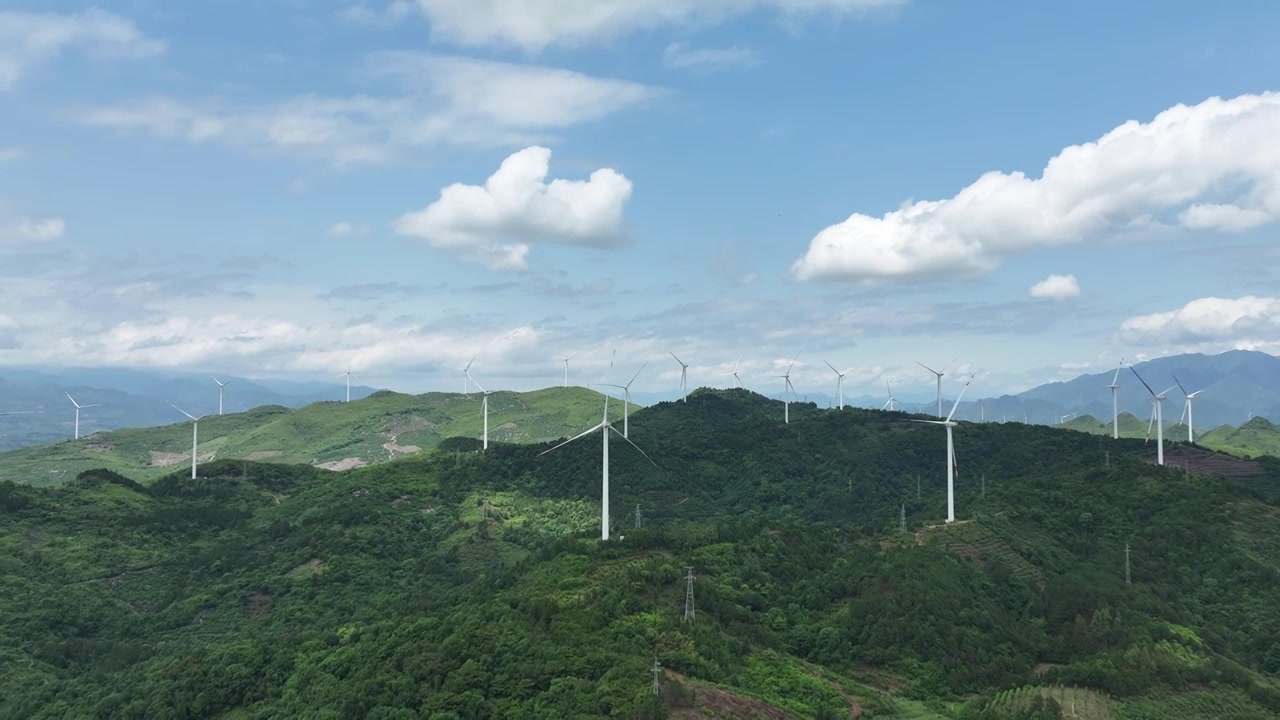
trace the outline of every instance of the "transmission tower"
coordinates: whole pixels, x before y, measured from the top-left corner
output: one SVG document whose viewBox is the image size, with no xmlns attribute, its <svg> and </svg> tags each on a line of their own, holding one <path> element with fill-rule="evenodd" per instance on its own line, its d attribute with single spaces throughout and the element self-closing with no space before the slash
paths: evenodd
<svg viewBox="0 0 1280 720">
<path fill-rule="evenodd" d="M 662 668 L 655 657 L 653 668 L 651 669 L 652 677 L 652 691 L 654 696 L 659 696 L 659 687 Z"/>
<path fill-rule="evenodd" d="M 686 597 L 684 615 L 683 621 L 692 621 L 695 616 L 695 608 L 693 586 L 694 578 L 692 566 L 686 566 L 687 575 L 686 576 Z"/>
<path fill-rule="evenodd" d="M 635 510 L 635 528 L 639 530 L 642 526 L 641 511 L 641 506 L 637 503 Z"/>
<path fill-rule="evenodd" d="M 900 511 L 900 531 L 904 533 L 906 532 L 905 505 L 906 504 L 902 504 Z"/>
<path fill-rule="evenodd" d="M 1129 542 L 1126 542 L 1125 551 L 1125 577 L 1126 585 L 1131 585 L 1131 573 L 1130 550 Z"/>
</svg>

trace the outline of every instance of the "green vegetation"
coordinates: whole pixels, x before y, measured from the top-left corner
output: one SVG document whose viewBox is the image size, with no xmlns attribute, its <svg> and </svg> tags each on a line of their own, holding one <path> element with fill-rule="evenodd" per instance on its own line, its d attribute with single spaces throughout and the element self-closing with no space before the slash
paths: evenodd
<svg viewBox="0 0 1280 720">
<path fill-rule="evenodd" d="M 473 439 L 444 440 L 435 452 L 339 473 L 309 466 L 215 459 L 194 482 L 180 470 L 144 486 L 111 471 L 92 471 L 61 487 L 0 484 L 0 718 L 372 717 L 377 718 L 799 717 L 988 718 L 1259 718 L 1280 715 L 1280 505 L 1237 480 L 1153 467 L 1140 440 L 1110 441 L 1035 425 L 963 423 L 956 431 L 958 524 L 944 527 L 943 434 L 900 413 L 792 405 L 792 423 L 783 426 L 779 404 L 742 390 L 696 392 L 687 403 L 663 403 L 633 415 L 630 436 L 660 465 L 656 469 L 621 441 L 610 447 L 614 541 L 598 541 L 600 446 L 592 437 L 539 458 L 543 446 L 496 444 L 480 454 Z M 696 618 L 684 622 L 685 565 L 695 568 Z M 1132 586 L 1124 582 L 1124 544 L 1132 548 Z M 654 660 L 663 667 L 659 697 L 651 692 Z"/>
<path fill-rule="evenodd" d="M 482 437 L 481 394 L 432 393 L 415 396 L 384 391 L 350 403 L 322 402 L 293 410 L 280 406 L 263 406 L 243 413 L 204 417 L 200 422 L 198 456 L 203 460 L 222 459 L 268 460 L 282 463 L 327 464 L 335 470 L 374 464 L 428 450 L 449 437 Z M 161 427 L 115 430 L 45 446 L 33 446 L 0 454 L 0 479 L 40 485 L 61 485 L 87 469 L 107 468 L 144 482 L 158 478 L 190 462 L 191 425 L 185 422 Z M 599 422 L 602 409 L 599 394 L 585 388 L 551 388 L 530 393 L 494 392 L 489 396 L 489 435 L 491 441 L 526 443 L 552 440 Z M 620 403 L 610 416 L 622 417 Z"/>
<path fill-rule="evenodd" d="M 1263 417 L 1255 417 L 1239 427 L 1224 425 L 1210 430 L 1196 429 L 1196 445 L 1240 457 L 1252 458 L 1264 455 L 1280 458 L 1280 427 Z M 1110 436 L 1113 432 L 1112 423 L 1085 414 L 1057 427 L 1093 434 Z M 1123 412 L 1120 416 L 1120 437 L 1125 438 L 1147 439 L 1148 435 L 1148 423 Z M 1185 442 L 1187 430 L 1185 423 L 1165 426 L 1164 435 L 1165 443 Z M 1154 429 L 1150 435 L 1154 439 Z"/>
</svg>

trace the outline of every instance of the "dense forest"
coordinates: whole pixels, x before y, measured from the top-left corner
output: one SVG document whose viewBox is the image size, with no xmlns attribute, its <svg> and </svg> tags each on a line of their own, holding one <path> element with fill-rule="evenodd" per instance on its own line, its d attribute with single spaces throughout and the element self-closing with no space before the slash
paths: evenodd
<svg viewBox="0 0 1280 720">
<path fill-rule="evenodd" d="M 547 447 L 445 440 L 431 454 L 340 473 L 301 466 L 223 460 L 204 465 L 197 481 L 180 471 L 145 486 L 109 470 L 87 471 L 62 488 L 0 482 L 0 715 L 4 718 L 459 718 L 860 717 L 945 718 L 1274 718 L 1280 714 L 1280 463 L 1269 459 L 1230 479 L 1149 464 L 1150 445 L 1037 426 L 961 423 L 956 432 L 958 524 L 945 527 L 945 434 L 902 413 L 792 405 L 790 424 L 782 424 L 781 405 L 743 390 L 699 390 L 685 403 L 663 403 L 630 416 L 630 438 L 654 463 L 614 435 L 610 455 L 613 540 L 599 541 L 601 447 L 598 433 L 542 456 Z M 690 582 L 695 613 L 685 617 Z"/>
</svg>

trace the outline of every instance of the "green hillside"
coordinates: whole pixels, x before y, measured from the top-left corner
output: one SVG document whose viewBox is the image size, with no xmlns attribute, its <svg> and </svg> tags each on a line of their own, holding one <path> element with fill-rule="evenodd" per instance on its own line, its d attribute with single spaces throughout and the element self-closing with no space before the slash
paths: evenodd
<svg viewBox="0 0 1280 720">
<path fill-rule="evenodd" d="M 291 410 L 280 406 L 264 406 L 242 413 L 207 417 L 200 420 L 198 454 L 202 462 L 217 459 L 268 460 L 272 462 L 323 465 L 338 469 L 373 464 L 418 453 L 449 437 L 482 437 L 481 396 L 433 392 L 415 396 L 384 391 L 353 402 L 322 402 Z M 0 454 L 0 479 L 39 485 L 56 485 L 73 479 L 77 474 L 91 468 L 107 468 L 146 483 L 190 462 L 191 428 L 189 421 L 161 427 L 115 430 L 50 445 L 29 447 Z M 574 433 L 599 421 L 602 410 L 601 395 L 584 387 L 569 387 L 523 393 L 495 392 L 489 396 L 490 441 L 541 442 Z M 621 417 L 623 407 L 610 405 L 611 416 Z"/>
<path fill-rule="evenodd" d="M 1144 444 L 1018 424 L 960 424 L 956 431 L 958 524 L 944 527 L 944 433 L 900 413 L 794 405 L 791 424 L 781 424 L 779 404 L 742 390 L 703 391 L 683 403 L 661 403 L 632 417 L 631 438 L 655 459 L 656 468 L 623 442 L 611 445 L 613 541 L 599 542 L 600 443 L 592 436 L 540 458 L 544 446 L 497 444 L 481 455 L 471 440 L 444 442 L 445 450 L 345 472 L 258 462 L 214 461 L 195 482 L 178 472 L 145 486 L 108 472 L 91 472 L 62 487 L 0 486 L 0 718 L 118 717 L 123 718 L 658 718 L 662 717 L 931 718 L 1270 718 L 1280 712 L 1280 506 L 1254 490 L 1254 478 L 1226 479 L 1151 466 Z M 693 567 L 695 616 L 685 620 L 686 566 Z M 1280 482 L 1280 466 L 1256 463 L 1259 483 Z M 1125 546 L 1130 547 L 1132 585 L 1125 582 Z"/>
<path fill-rule="evenodd" d="M 1242 457 L 1255 457 L 1266 455 L 1280 458 L 1280 427 L 1263 417 L 1256 417 L 1238 427 L 1226 425 L 1206 431 L 1198 427 L 1195 435 L 1196 445 Z M 1056 427 L 1094 434 L 1110 436 L 1113 432 L 1110 421 L 1103 421 L 1088 415 L 1083 415 Z M 1120 416 L 1120 437 L 1143 439 L 1148 438 L 1148 423 L 1123 412 Z M 1175 423 L 1164 427 L 1164 440 L 1185 442 L 1187 430 L 1186 424 Z M 1150 434 L 1154 440 L 1154 429 Z"/>
</svg>

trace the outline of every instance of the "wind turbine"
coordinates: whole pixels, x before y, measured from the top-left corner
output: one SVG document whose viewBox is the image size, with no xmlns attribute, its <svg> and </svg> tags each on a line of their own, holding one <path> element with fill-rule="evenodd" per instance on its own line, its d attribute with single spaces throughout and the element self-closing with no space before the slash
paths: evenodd
<svg viewBox="0 0 1280 720">
<path fill-rule="evenodd" d="M 1111 390 L 1113 405 L 1113 439 L 1119 439 L 1118 416 L 1118 409 L 1117 392 L 1119 387 L 1118 382 L 1118 377 L 1122 368 L 1124 367 L 1124 359 L 1122 358 L 1115 372 L 1112 383 L 1108 386 Z"/>
<path fill-rule="evenodd" d="M 488 396 L 490 392 L 486 390 L 472 377 L 469 382 L 473 382 L 483 394 L 482 401 L 483 428 L 482 441 L 482 449 L 487 451 L 488 443 Z"/>
<path fill-rule="evenodd" d="M 601 520 L 601 540 L 606 542 L 609 538 L 609 431 L 618 432 L 608 421 L 608 396 L 606 395 L 602 422 L 576 436 L 540 453 L 539 457 L 593 433 L 598 430 L 602 432 L 602 497 Z M 657 467 L 653 460 L 631 441 L 623 437 L 626 441 L 634 447 L 652 464 Z"/>
<path fill-rule="evenodd" d="M 568 378 L 569 360 L 572 356 L 576 354 L 576 350 L 561 358 L 564 363 L 564 378 L 563 387 L 568 387 Z"/>
<path fill-rule="evenodd" d="M 1151 422 L 1155 424 L 1157 435 L 1157 465 L 1164 466 L 1163 430 L 1162 404 L 1168 392 L 1174 388 L 1172 387 L 1158 394 L 1145 382 L 1133 366 L 1128 366 L 1152 396 L 1153 404 L 1153 416 Z"/>
<path fill-rule="evenodd" d="M 951 363 L 944 367 L 942 371 L 937 371 L 917 361 L 917 364 L 936 376 L 937 390 L 937 416 L 942 418 L 942 391 L 941 386 L 943 377 L 947 368 Z"/>
<path fill-rule="evenodd" d="M 64 390 L 64 393 L 72 403 L 75 408 L 74 433 L 74 439 L 79 439 L 80 410 L 100 406 L 97 404 L 81 405 Z"/>
<path fill-rule="evenodd" d="M 790 373 L 798 357 L 798 352 L 795 358 L 794 358 L 784 374 L 777 376 L 784 379 L 784 390 L 783 394 L 784 408 L 784 423 L 789 423 L 789 398 L 787 394 L 789 392 L 798 399 L 798 395 L 795 391 L 790 378 Z"/>
<path fill-rule="evenodd" d="M 952 428 L 958 424 L 953 419 L 962 397 L 967 388 L 972 382 L 973 376 L 971 376 L 962 389 L 951 411 L 944 420 L 913 420 L 913 422 L 940 425 L 946 427 L 947 463 L 947 516 L 946 523 L 955 523 L 954 504 L 954 488 L 955 458 Z"/>
<path fill-rule="evenodd" d="M 474 357 L 461 369 L 464 374 L 464 395 L 469 395 L 469 388 L 471 380 L 469 373 L 469 369 L 476 358 Z"/>
<path fill-rule="evenodd" d="M 888 394 L 888 399 L 881 409 L 882 410 L 888 409 L 888 410 L 893 412 L 896 400 L 892 393 L 889 381 L 886 378 L 886 386 Z"/>
<path fill-rule="evenodd" d="M 629 387 L 638 377 L 647 365 L 646 361 L 629 382 L 624 385 L 610 384 L 603 384 L 606 386 L 618 388 L 623 391 L 624 407 L 624 426 L 623 435 L 624 439 L 629 439 L 629 419 L 628 421 L 630 398 Z"/>
<path fill-rule="evenodd" d="M 348 369 L 343 373 L 336 376 L 340 378 L 346 377 L 346 397 L 345 402 L 349 403 L 350 399 L 351 381 L 353 377 L 351 370 L 349 365 Z"/>
<path fill-rule="evenodd" d="M 191 462 L 191 478 L 196 480 L 197 474 L 197 458 L 198 436 L 198 422 L 203 416 L 199 417 L 193 416 L 170 402 L 169 404 L 183 414 L 192 420 L 193 424 L 193 428 Z"/>
<path fill-rule="evenodd" d="M 671 352 L 669 353 L 681 366 L 680 388 L 683 401 L 687 403 L 687 397 L 688 393 L 687 388 L 687 372 L 689 365 L 685 363 Z"/>
<path fill-rule="evenodd" d="M 210 376 L 217 385 L 219 389 L 218 398 L 219 399 L 218 406 L 218 414 L 219 416 L 223 415 L 223 398 L 225 386 L 231 382 L 221 382 L 218 378 Z"/>
<path fill-rule="evenodd" d="M 826 363 L 830 369 L 837 374 L 838 378 L 837 383 L 838 407 L 842 411 L 844 407 L 843 394 L 843 385 L 846 374 L 853 368 L 849 368 L 842 372 L 838 370 L 828 362 Z"/>
<path fill-rule="evenodd" d="M 1203 389 L 1191 393 L 1187 393 L 1185 389 L 1178 380 L 1175 374 L 1174 378 L 1178 388 L 1184 393 L 1185 399 L 1183 412 L 1187 422 L 1188 438 L 1189 443 L 1194 443 L 1193 430 L 1193 418 L 1192 414 L 1193 408 L 1193 398 L 1205 390 Z"/>
<path fill-rule="evenodd" d="M 739 358 L 734 367 L 733 371 L 724 374 L 723 376 L 732 376 L 734 380 L 734 387 L 745 387 L 740 378 L 738 371 L 741 362 L 741 358 Z"/>
</svg>

